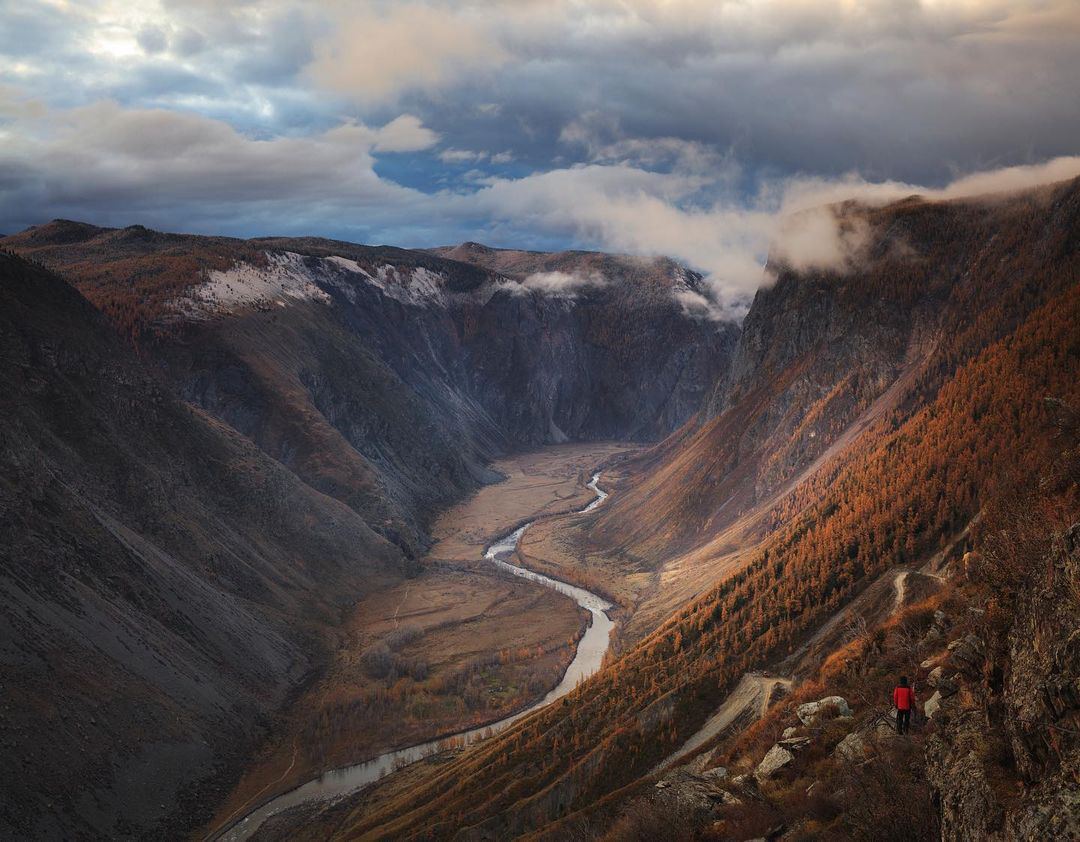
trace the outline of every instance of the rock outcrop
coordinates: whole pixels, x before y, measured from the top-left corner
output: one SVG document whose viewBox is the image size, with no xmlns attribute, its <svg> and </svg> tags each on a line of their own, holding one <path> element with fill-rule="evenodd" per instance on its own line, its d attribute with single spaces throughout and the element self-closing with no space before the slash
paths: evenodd
<svg viewBox="0 0 1080 842">
<path fill-rule="evenodd" d="M 778 744 L 772 747 L 764 756 L 754 771 L 755 778 L 759 781 L 767 780 L 795 759 L 795 755 L 785 747 Z"/>
<path fill-rule="evenodd" d="M 812 725 L 824 720 L 837 717 L 844 718 L 849 718 L 853 715 L 846 700 L 839 696 L 828 696 L 817 701 L 800 704 L 795 712 L 803 725 Z"/>
<path fill-rule="evenodd" d="M 949 659 L 964 670 L 948 680 L 937 674 L 938 689 L 926 704 L 926 713 L 937 726 L 927 741 L 927 775 L 940 798 L 943 839 L 1031 840 L 1080 838 L 1080 785 L 1075 774 L 1080 764 L 1080 596 L 1075 589 L 1080 577 L 1080 528 L 1078 524 L 1057 537 L 1040 570 L 1047 570 L 1046 579 L 1020 587 L 1009 607 L 1008 632 L 997 646 L 969 633 L 948 645 Z M 1000 781 L 1014 777 L 1012 792 Z M 943 688 L 946 681 L 957 689 L 946 695 Z"/>
</svg>

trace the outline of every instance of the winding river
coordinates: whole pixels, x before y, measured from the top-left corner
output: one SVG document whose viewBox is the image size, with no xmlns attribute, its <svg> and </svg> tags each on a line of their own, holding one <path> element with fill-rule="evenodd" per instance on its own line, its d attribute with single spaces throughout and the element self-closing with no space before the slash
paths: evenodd
<svg viewBox="0 0 1080 842">
<path fill-rule="evenodd" d="M 230 842 L 246 840 L 271 816 L 311 801 L 333 799 L 356 792 L 390 772 L 435 753 L 449 744 L 468 745 L 501 731 L 528 714 L 551 703 L 572 690 L 583 680 L 598 670 L 609 645 L 609 637 L 615 623 L 605 613 L 612 607 L 610 603 L 589 591 L 509 563 L 522 535 L 532 522 L 531 521 L 489 546 L 484 557 L 501 569 L 567 595 L 591 613 L 591 623 L 578 644 L 575 655 L 559 683 L 538 702 L 501 720 L 421 744 L 388 752 L 366 762 L 326 772 L 320 777 L 270 800 L 230 826 L 216 838 Z M 598 495 L 580 513 L 592 511 L 609 496 L 599 486 L 600 473 L 595 473 L 587 486 Z"/>
</svg>

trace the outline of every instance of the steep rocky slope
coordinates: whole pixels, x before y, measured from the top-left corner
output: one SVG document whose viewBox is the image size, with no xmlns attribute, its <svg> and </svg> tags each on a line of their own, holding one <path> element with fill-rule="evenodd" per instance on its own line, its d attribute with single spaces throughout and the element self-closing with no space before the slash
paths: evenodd
<svg viewBox="0 0 1080 842">
<path fill-rule="evenodd" d="M 805 680 L 749 729 L 724 733 L 693 760 L 640 787 L 604 838 L 610 842 L 675 838 L 725 841 L 765 834 L 793 842 L 812 839 L 1013 840 L 1074 839 L 1080 834 L 1080 727 L 1080 564 L 1080 414 L 1056 403 L 1052 419 L 1057 430 L 1046 462 L 1023 466 L 991 501 L 967 542 L 974 552 L 950 552 L 931 588 L 918 594 L 895 582 L 896 602 L 861 626 L 853 623 L 825 649 Z M 901 674 L 916 688 L 916 714 L 909 734 L 899 737 L 888 695 Z"/>
<path fill-rule="evenodd" d="M 168 835 L 188 826 L 212 803 L 216 781 L 231 774 L 262 733 L 268 718 L 323 656 L 324 635 L 359 594 L 404 575 L 403 556 L 345 505 L 309 487 L 230 428 L 174 397 L 166 383 L 149 372 L 94 308 L 60 278 L 7 253 L 0 255 L 0 558 L 0 659 L 4 663 L 0 726 L 4 747 L 0 835 L 10 838 L 89 838 Z"/>
<path fill-rule="evenodd" d="M 1076 405 L 1080 380 L 1080 181 L 1015 196 L 947 203 L 911 200 L 883 208 L 842 208 L 865 217 L 870 233 L 862 259 L 841 272 L 803 276 L 777 266 L 778 283 L 754 302 L 732 372 L 712 402 L 713 416 L 689 425 L 644 457 L 607 506 L 582 523 L 582 545 L 660 564 L 655 602 L 645 602 L 632 619 L 640 639 L 607 669 L 580 689 L 558 710 L 543 711 L 493 741 L 409 778 L 407 793 L 390 780 L 308 829 L 313 836 L 375 834 L 407 839 L 429 833 L 479 839 L 534 832 L 557 837 L 583 818 L 606 816 L 622 792 L 694 733 L 750 669 L 783 662 L 853 598 L 901 565 L 921 565 L 963 533 L 992 493 L 1001 472 L 1046 453 L 1051 412 L 1041 399 L 1048 394 Z"/>
<path fill-rule="evenodd" d="M 583 525 L 579 545 L 588 551 L 606 552 L 655 569 L 655 589 L 635 617 L 632 635 L 644 634 L 713 581 L 744 566 L 758 542 L 816 498 L 859 443 L 894 428 L 934 398 L 939 387 L 971 356 L 1015 328 L 1030 311 L 1075 282 L 1075 233 L 1080 212 L 1080 191 L 1075 182 L 1022 194 L 965 202 L 934 202 L 912 199 L 882 208 L 842 205 L 835 210 L 867 231 L 862 253 L 843 271 L 797 273 L 778 262 L 771 267 L 776 282 L 759 291 L 745 322 L 729 373 L 717 383 L 700 423 L 690 424 L 641 458 L 637 476 L 624 484 L 610 507 Z"/>
</svg>

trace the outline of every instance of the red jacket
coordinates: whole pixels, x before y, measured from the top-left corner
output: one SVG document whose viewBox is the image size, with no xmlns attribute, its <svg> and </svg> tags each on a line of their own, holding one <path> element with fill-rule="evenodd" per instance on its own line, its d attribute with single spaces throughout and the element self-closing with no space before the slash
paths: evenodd
<svg viewBox="0 0 1080 842">
<path fill-rule="evenodd" d="M 914 691 L 911 687 L 897 686 L 893 692 L 893 699 L 896 709 L 902 711 L 907 711 L 913 709 L 915 702 L 915 696 Z"/>
</svg>

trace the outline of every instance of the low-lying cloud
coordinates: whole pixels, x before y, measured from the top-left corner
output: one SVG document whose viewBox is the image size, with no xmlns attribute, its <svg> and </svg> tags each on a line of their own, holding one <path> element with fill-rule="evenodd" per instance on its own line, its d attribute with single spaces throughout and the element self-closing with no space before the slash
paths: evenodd
<svg viewBox="0 0 1080 842">
<path fill-rule="evenodd" d="M 569 273 L 561 271 L 549 271 L 529 274 L 522 282 L 522 287 L 552 296 L 572 298 L 579 292 L 590 287 L 594 288 L 604 286 L 608 281 L 600 272 L 578 273 Z"/>
</svg>

